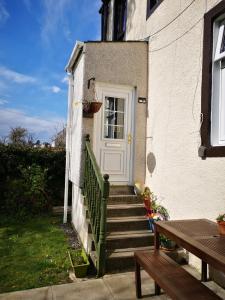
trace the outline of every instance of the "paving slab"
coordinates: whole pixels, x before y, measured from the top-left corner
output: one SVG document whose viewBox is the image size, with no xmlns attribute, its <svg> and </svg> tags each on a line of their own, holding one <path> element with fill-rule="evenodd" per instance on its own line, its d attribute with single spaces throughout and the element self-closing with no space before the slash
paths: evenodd
<svg viewBox="0 0 225 300">
<path fill-rule="evenodd" d="M 0 300 L 72 300 L 136 300 L 135 288 L 134 272 L 127 272 L 125 273 L 106 275 L 100 279 L 89 279 L 83 280 L 77 279 L 77 281 L 73 283 L 53 286 L 9 293 L 4 294 L 0 294 Z M 142 283 L 142 289 L 143 299 L 150 300 L 167 300 L 171 299 L 167 295 L 163 294 L 159 296 L 154 296 L 154 282 L 145 271 L 141 271 Z M 221 297 L 221 299 L 225 299 L 225 290 L 221 288 L 213 282 L 208 282 L 205 284 Z M 187 266 L 184 268 L 198 278 L 200 278 L 200 274 L 193 268 Z"/>
<path fill-rule="evenodd" d="M 0 300 L 52 300 L 52 287 L 50 286 L 51 287 L 46 287 L 33 289 L 21 291 L 14 292 L 8 293 L 0 294 Z"/>
<path fill-rule="evenodd" d="M 109 275 L 105 275 L 103 279 L 103 280 L 113 295 L 115 300 L 129 300 L 136 299 L 135 282 L 134 272 L 128 272 L 126 273 Z M 165 295 L 155 296 L 154 295 L 154 282 L 145 271 L 141 271 L 142 285 L 142 294 L 144 295 L 144 299 L 159 300 L 164 300 L 171 299 Z"/>
<path fill-rule="evenodd" d="M 109 290 L 104 283 L 105 282 L 101 279 L 89 279 L 91 280 L 77 282 L 75 283 L 53 286 L 53 296 L 52 300 L 85 300 L 114 300 L 113 296 Z"/>
</svg>

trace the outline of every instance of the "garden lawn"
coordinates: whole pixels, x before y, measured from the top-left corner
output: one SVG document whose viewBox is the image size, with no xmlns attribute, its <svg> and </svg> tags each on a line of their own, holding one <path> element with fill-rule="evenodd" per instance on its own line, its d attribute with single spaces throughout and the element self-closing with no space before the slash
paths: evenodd
<svg viewBox="0 0 225 300">
<path fill-rule="evenodd" d="M 37 217 L 22 222 L 10 221 L 3 221 L 0 216 L 0 293 L 33 288 L 68 282 L 68 270 L 70 265 L 67 251 L 69 247 L 66 236 L 63 231 L 59 226 L 62 220 L 59 217 L 47 216 Z"/>
</svg>

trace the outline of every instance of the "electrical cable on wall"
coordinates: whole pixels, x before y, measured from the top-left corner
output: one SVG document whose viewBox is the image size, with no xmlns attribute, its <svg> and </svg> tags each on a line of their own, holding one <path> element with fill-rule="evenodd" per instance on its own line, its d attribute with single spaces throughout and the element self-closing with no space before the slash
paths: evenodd
<svg viewBox="0 0 225 300">
<path fill-rule="evenodd" d="M 190 28 L 186 31 L 180 36 L 175 39 L 167 44 L 159 48 L 154 49 L 149 51 L 149 53 L 152 53 L 157 52 L 164 49 L 168 47 L 172 44 L 180 39 L 191 31 L 194 27 L 198 25 L 198 23 L 204 19 L 202 18 L 200 18 L 196 23 L 191 26 L 191 28 Z"/>
<path fill-rule="evenodd" d="M 173 19 L 167 24 L 165 25 L 161 28 L 155 32 L 145 38 L 144 39 L 144 40 L 148 39 L 153 36 L 159 33 L 166 28 L 181 16 L 196 0 L 194 0 L 186 7 Z"/>
<path fill-rule="evenodd" d="M 194 0 L 186 7 L 173 19 L 168 23 L 158 30 L 146 37 L 141 39 L 138 40 L 140 41 L 148 41 L 150 38 L 164 30 L 166 28 L 179 18 L 196 0 Z M 207 0 L 206 1 L 207 3 Z"/>
</svg>

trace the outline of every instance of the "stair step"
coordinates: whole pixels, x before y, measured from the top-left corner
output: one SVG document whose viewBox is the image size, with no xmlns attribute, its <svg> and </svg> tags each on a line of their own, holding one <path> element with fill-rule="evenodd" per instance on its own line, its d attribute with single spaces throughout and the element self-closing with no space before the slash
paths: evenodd
<svg viewBox="0 0 225 300">
<path fill-rule="evenodd" d="M 108 205 L 107 208 L 107 217 L 115 217 L 132 216 L 141 216 L 145 215 L 146 211 L 143 205 L 143 204 L 136 203 L 134 204 L 120 204 Z"/>
<path fill-rule="evenodd" d="M 149 229 L 148 224 L 148 220 L 143 216 L 134 216 L 132 217 L 118 217 L 108 218 L 107 221 L 107 232 L 130 231 L 141 230 L 147 230 Z"/>
<path fill-rule="evenodd" d="M 121 237 L 121 238 L 128 235 L 130 236 L 131 235 L 147 235 L 151 234 L 155 235 L 151 231 L 147 229 L 148 230 L 138 230 L 130 231 L 110 232 L 107 233 L 107 238 Z"/>
<path fill-rule="evenodd" d="M 132 194 L 130 195 L 134 194 L 134 187 L 132 186 L 126 185 L 122 186 L 124 185 L 119 186 L 111 185 L 110 188 L 110 195 L 124 195 L 129 194 L 127 195 Z"/>
<path fill-rule="evenodd" d="M 116 249 L 120 248 L 121 249 L 131 247 L 137 247 L 152 246 L 154 243 L 154 235 L 151 231 L 147 230 L 139 230 L 141 231 L 136 231 L 116 232 L 112 232 L 107 235 L 106 240 L 106 247 L 109 251 L 112 249 Z"/>
<path fill-rule="evenodd" d="M 116 249 L 113 251 L 108 251 L 107 254 L 106 265 L 106 269 L 107 273 L 118 272 L 123 271 L 134 270 L 134 251 L 153 251 L 155 247 L 149 246 L 145 247 L 128 248 L 122 249 Z"/>
<path fill-rule="evenodd" d="M 127 204 L 139 204 L 143 203 L 143 202 L 140 197 L 138 197 L 135 195 L 110 195 L 108 199 L 108 205 Z"/>
</svg>

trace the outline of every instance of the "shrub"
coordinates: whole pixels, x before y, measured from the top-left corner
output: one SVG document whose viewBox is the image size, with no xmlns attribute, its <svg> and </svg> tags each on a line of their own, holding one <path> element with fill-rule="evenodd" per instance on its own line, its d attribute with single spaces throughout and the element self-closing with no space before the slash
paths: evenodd
<svg viewBox="0 0 225 300">
<path fill-rule="evenodd" d="M 38 214 L 42 212 L 47 212 L 51 206 L 45 187 L 46 175 L 47 169 L 43 169 L 39 166 L 34 164 L 26 168 L 19 166 L 21 174 L 20 178 L 12 179 L 8 179 L 4 196 L 4 206 L 1 208 L 9 214 L 17 215 L 21 217 L 30 214 Z"/>
<path fill-rule="evenodd" d="M 14 213 L 19 211 L 22 214 L 29 210 L 33 213 L 37 213 L 53 205 L 63 205 L 64 185 L 65 163 L 65 151 L 53 151 L 50 149 L 41 149 L 25 147 L 21 147 L 0 145 L 0 212 Z"/>
</svg>

